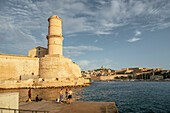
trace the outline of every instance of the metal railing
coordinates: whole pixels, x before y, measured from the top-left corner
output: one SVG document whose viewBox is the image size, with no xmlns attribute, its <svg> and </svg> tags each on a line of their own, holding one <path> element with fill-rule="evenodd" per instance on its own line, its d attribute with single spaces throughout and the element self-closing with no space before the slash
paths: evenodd
<svg viewBox="0 0 170 113">
<path fill-rule="evenodd" d="M 49 111 L 45 111 L 33 110 L 28 110 L 18 109 L 4 108 L 0 108 L 0 113 L 49 113 Z"/>
</svg>

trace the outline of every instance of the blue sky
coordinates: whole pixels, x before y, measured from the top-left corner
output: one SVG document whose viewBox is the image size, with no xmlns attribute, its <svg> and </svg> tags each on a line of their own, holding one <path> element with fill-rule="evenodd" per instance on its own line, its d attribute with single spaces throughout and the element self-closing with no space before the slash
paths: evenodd
<svg viewBox="0 0 170 113">
<path fill-rule="evenodd" d="M 48 34 L 48 18 L 53 15 L 59 16 L 63 21 L 64 52 L 64 56 L 70 58 L 79 65 L 84 70 L 88 70 L 100 68 L 102 64 L 105 68 L 118 69 L 132 67 L 146 67 L 157 68 L 170 69 L 170 51 L 169 53 L 170 45 L 170 0 L 0 0 L 0 53 L 8 54 L 27 55 L 29 49 L 39 46 L 47 47 L 46 35 Z"/>
</svg>

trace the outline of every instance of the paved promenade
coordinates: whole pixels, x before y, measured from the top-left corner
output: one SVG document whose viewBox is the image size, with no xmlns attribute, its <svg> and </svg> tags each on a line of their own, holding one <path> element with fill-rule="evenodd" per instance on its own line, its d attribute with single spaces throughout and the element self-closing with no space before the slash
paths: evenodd
<svg viewBox="0 0 170 113">
<path fill-rule="evenodd" d="M 80 102 L 74 102 L 71 104 L 65 104 L 67 103 L 62 104 L 62 105 L 53 101 L 42 101 L 40 102 L 21 102 L 19 107 L 21 108 L 19 109 L 32 110 L 49 111 L 51 113 L 118 113 L 116 106 L 114 102 L 84 102 L 78 101 Z"/>
</svg>

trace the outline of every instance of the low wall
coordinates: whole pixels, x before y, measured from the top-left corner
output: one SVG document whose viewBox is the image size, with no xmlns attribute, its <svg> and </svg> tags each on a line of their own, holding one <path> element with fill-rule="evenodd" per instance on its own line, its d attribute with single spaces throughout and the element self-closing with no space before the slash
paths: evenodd
<svg viewBox="0 0 170 113">
<path fill-rule="evenodd" d="M 39 75 L 21 75 L 20 80 L 24 80 L 33 79 L 38 79 L 39 77 Z"/>
<path fill-rule="evenodd" d="M 19 80 L 20 78 L 20 76 L 27 75 L 38 75 L 39 73 L 39 58 L 34 58 L 18 55 L 12 55 L 0 54 L 0 80 L 7 80 L 12 79 Z"/>
<path fill-rule="evenodd" d="M 8 108 L 15 109 L 19 109 L 19 93 L 0 93 L 0 108 Z M 0 112 L 3 113 L 1 112 L 5 113 L 14 113 L 14 111 L 4 110 Z"/>
<path fill-rule="evenodd" d="M 55 79 L 57 78 L 49 79 L 44 79 L 41 78 L 37 79 L 31 79 L 19 81 L 15 80 L 5 80 L 0 82 L 0 88 L 5 89 L 20 88 L 40 88 L 55 87 L 71 86 L 82 85 L 84 85 L 90 82 L 88 79 L 80 78 L 63 78 Z"/>
</svg>

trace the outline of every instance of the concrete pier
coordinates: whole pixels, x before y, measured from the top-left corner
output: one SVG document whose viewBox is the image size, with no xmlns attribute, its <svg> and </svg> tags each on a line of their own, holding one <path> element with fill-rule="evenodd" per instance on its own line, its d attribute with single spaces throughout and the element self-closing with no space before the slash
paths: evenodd
<svg viewBox="0 0 170 113">
<path fill-rule="evenodd" d="M 54 101 L 42 101 L 40 102 L 26 102 L 28 103 L 24 102 L 20 103 L 19 109 L 20 107 L 20 109 L 31 110 L 38 110 L 43 111 L 41 110 L 48 111 L 51 113 L 118 113 L 118 112 L 115 102 L 81 102 L 83 101 L 72 102 L 72 104 L 68 104 L 64 103 L 65 104 L 60 104 Z"/>
</svg>

